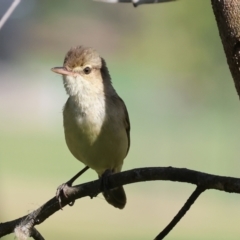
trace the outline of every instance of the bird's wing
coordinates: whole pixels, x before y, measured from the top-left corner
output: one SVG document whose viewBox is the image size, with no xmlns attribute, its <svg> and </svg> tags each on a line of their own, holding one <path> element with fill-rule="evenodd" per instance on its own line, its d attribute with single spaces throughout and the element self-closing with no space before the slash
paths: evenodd
<svg viewBox="0 0 240 240">
<path fill-rule="evenodd" d="M 123 106 L 125 119 L 124 120 L 124 124 L 126 131 L 128 139 L 128 146 L 126 155 L 127 155 L 130 147 L 130 122 L 128 112 L 126 106 L 124 102 L 121 98 L 119 98 L 122 103 Z"/>
</svg>

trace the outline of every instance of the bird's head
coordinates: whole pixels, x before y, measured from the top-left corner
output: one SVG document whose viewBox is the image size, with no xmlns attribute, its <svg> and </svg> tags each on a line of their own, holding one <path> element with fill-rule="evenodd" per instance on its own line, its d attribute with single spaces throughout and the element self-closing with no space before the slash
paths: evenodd
<svg viewBox="0 0 240 240">
<path fill-rule="evenodd" d="M 111 82 L 109 74 L 106 65 L 105 61 L 100 56 L 94 49 L 81 46 L 76 46 L 78 47 L 71 48 L 67 53 L 65 57 L 64 62 L 62 67 L 55 67 L 51 69 L 54 72 L 62 75 L 65 89 L 67 93 L 71 96 L 75 95 L 80 94 L 89 90 L 96 92 L 100 91 L 103 92 L 104 84 L 106 82 Z"/>
</svg>

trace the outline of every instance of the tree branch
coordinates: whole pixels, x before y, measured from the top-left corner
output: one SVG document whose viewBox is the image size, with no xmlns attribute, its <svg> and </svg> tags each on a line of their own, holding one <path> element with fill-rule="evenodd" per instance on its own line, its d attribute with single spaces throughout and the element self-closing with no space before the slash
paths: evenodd
<svg viewBox="0 0 240 240">
<path fill-rule="evenodd" d="M 162 3 L 175 1 L 177 0 L 93 0 L 99 2 L 114 3 L 132 3 L 134 7 L 136 7 L 143 4 L 149 4 Z"/>
<path fill-rule="evenodd" d="M 3 16 L 0 21 L 0 29 L 1 29 L 7 20 L 11 15 L 17 6 L 20 2 L 22 0 L 13 0 L 12 4 L 11 5 L 4 15 Z"/>
<path fill-rule="evenodd" d="M 220 35 L 226 56 L 229 67 L 234 81 L 237 92 L 240 98 L 240 7 L 239 0 L 212 0 L 212 6 L 215 16 L 219 31 L 219 35 Z"/>
<path fill-rule="evenodd" d="M 214 175 L 182 168 L 162 167 L 153 167 L 151 168 L 143 168 L 135 169 L 119 173 L 109 176 L 109 189 L 137 182 L 158 180 L 183 182 L 197 185 L 203 191 L 206 189 L 213 189 L 233 193 L 240 193 L 240 179 L 231 177 L 227 177 Z M 4 236 L 13 232 L 15 228 L 24 222 L 25 225 L 31 223 L 32 228 L 36 225 L 40 224 L 53 214 L 60 209 L 59 203 L 55 197 L 54 197 L 36 210 L 29 214 L 20 218 L 0 224 L 0 237 Z M 75 200 L 84 197 L 89 196 L 92 198 L 101 192 L 101 180 L 96 180 L 69 188 L 66 193 L 68 197 L 67 199 L 63 197 L 61 203 L 63 207 Z"/>
<path fill-rule="evenodd" d="M 205 188 L 203 188 L 200 186 L 198 186 L 188 199 L 186 202 L 177 214 L 173 219 L 160 233 L 155 239 L 156 240 L 162 240 L 176 225 L 182 218 L 190 208 L 192 205 L 200 195 L 204 190 L 205 192 Z"/>
<path fill-rule="evenodd" d="M 45 240 L 38 230 L 36 228 L 32 228 L 31 237 L 36 240 Z"/>
</svg>

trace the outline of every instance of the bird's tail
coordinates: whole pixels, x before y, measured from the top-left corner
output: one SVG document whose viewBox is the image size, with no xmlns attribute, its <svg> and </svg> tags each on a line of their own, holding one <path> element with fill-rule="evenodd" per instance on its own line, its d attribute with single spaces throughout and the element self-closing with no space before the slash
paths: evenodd
<svg viewBox="0 0 240 240">
<path fill-rule="evenodd" d="M 113 206 L 117 208 L 122 209 L 125 207 L 127 199 L 126 200 L 126 195 L 123 187 L 122 186 L 111 190 L 110 190 L 103 192 L 103 195 L 107 202 Z"/>
</svg>

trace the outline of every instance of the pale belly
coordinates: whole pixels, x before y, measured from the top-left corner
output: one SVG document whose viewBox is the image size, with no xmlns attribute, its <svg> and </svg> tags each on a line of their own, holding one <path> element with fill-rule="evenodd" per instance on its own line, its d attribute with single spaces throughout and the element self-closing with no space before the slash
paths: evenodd
<svg viewBox="0 0 240 240">
<path fill-rule="evenodd" d="M 80 124 L 76 123 L 73 119 L 64 119 L 65 138 L 68 147 L 72 154 L 80 161 L 86 165 L 93 169 L 100 175 L 107 169 L 113 170 L 115 172 L 120 172 L 122 167 L 123 161 L 126 156 L 128 147 L 128 139 L 126 131 L 123 125 L 118 127 L 118 128 L 110 122 L 106 123 L 98 130 L 93 127 L 95 126 L 86 126 L 86 124 Z"/>
</svg>

